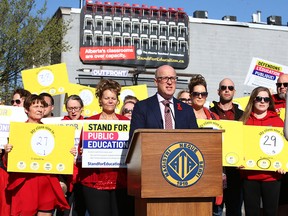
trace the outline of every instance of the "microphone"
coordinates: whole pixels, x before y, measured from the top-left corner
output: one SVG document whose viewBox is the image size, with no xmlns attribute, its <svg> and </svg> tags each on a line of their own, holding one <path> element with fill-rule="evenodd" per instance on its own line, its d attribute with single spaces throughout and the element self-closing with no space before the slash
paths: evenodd
<svg viewBox="0 0 288 216">
<path fill-rule="evenodd" d="M 167 110 L 166 112 L 169 113 L 171 112 L 173 120 L 174 120 L 175 127 L 176 129 L 176 122 L 174 114 L 170 106 L 170 103 L 167 103 L 166 105 L 168 109 Z"/>
</svg>

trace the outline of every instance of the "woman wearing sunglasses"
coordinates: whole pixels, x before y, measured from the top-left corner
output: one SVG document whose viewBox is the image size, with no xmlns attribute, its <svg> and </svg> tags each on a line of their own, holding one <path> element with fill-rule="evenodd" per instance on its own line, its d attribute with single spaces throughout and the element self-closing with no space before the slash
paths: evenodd
<svg viewBox="0 0 288 216">
<path fill-rule="evenodd" d="M 285 172 L 281 169 L 277 170 L 277 172 L 271 171 L 240 170 L 244 180 L 243 183 L 244 203 L 246 215 L 260 215 L 260 201 L 262 197 L 263 209 L 263 215 L 268 216 L 272 216 L 277 215 L 278 204 L 280 189 L 280 179 Z M 276 113 L 272 96 L 268 88 L 264 87 L 256 87 L 252 92 L 249 100 L 241 119 L 245 125 L 265 126 L 280 127 L 284 126 L 283 120 Z"/>
<path fill-rule="evenodd" d="M 193 76 L 190 80 L 189 86 L 188 84 L 191 99 L 191 103 L 194 110 L 195 115 L 197 119 L 208 119 L 219 120 L 219 116 L 211 111 L 210 112 L 208 108 L 204 107 L 208 95 L 207 88 L 207 84 L 204 77 L 201 74 Z"/>
<path fill-rule="evenodd" d="M 190 93 L 188 89 L 184 89 L 180 91 L 179 91 L 177 95 L 177 99 L 183 102 L 183 103 L 187 103 L 187 104 L 191 105 L 192 101 L 191 103 Z"/>
<path fill-rule="evenodd" d="M 120 113 L 124 116 L 131 120 L 132 114 L 133 109 L 135 104 L 133 101 L 129 101 L 125 102 L 121 109 Z"/>
<path fill-rule="evenodd" d="M 11 105 L 13 106 L 22 107 L 24 106 L 24 102 L 25 98 L 27 98 L 31 93 L 27 90 L 20 88 L 18 89 L 16 89 L 13 93 L 12 99 L 11 101 Z"/>
</svg>

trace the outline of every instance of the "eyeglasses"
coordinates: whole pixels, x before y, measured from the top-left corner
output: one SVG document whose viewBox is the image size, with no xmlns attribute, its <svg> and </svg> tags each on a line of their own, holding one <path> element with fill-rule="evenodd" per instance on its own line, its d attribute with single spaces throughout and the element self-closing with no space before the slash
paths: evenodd
<svg viewBox="0 0 288 216">
<path fill-rule="evenodd" d="M 219 87 L 221 88 L 220 89 L 223 91 L 224 91 L 228 88 L 231 92 L 232 91 L 234 90 L 234 86 L 227 86 L 223 85 Z"/>
<path fill-rule="evenodd" d="M 131 113 L 132 114 L 133 109 L 129 109 L 125 108 L 123 111 L 123 114 L 126 114 Z"/>
<path fill-rule="evenodd" d="M 199 97 L 201 94 L 201 97 L 206 98 L 208 96 L 208 92 L 192 92 L 192 96 L 195 97 Z"/>
<path fill-rule="evenodd" d="M 20 104 L 21 102 L 21 100 L 19 99 L 15 99 L 17 100 L 11 100 L 11 105 L 15 104 L 13 103 Z"/>
<path fill-rule="evenodd" d="M 282 87 L 282 84 L 284 87 L 288 87 L 288 83 L 276 83 L 277 88 Z"/>
<path fill-rule="evenodd" d="M 175 76 L 173 77 L 158 77 L 155 79 L 159 79 L 157 80 L 167 83 L 169 80 L 173 83 L 177 81 L 178 79 L 179 78 Z"/>
<path fill-rule="evenodd" d="M 264 100 L 265 103 L 267 103 L 271 101 L 272 100 L 268 97 L 264 97 L 256 96 L 255 101 L 258 102 L 262 102 Z"/>
<path fill-rule="evenodd" d="M 179 98 L 179 100 L 185 103 L 191 104 L 189 103 L 191 103 L 191 99 L 189 98 Z"/>
<path fill-rule="evenodd" d="M 83 107 L 67 107 L 67 111 L 72 112 L 70 111 L 74 111 L 73 110 L 77 112 L 81 110 L 80 109 Z"/>
</svg>

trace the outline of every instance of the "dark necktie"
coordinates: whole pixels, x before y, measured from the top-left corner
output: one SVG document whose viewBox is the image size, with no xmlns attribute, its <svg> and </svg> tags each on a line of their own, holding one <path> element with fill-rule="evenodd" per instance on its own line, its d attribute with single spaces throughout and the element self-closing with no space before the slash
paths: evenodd
<svg viewBox="0 0 288 216">
<path fill-rule="evenodd" d="M 172 119 L 170 106 L 170 102 L 169 100 L 165 100 L 161 102 L 163 103 L 165 107 L 164 111 L 165 123 L 165 129 L 173 129 Z"/>
</svg>

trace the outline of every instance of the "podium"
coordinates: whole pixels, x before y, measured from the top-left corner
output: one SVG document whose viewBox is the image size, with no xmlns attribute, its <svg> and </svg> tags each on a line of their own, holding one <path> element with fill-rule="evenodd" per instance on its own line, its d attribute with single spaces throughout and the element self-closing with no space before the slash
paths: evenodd
<svg viewBox="0 0 288 216">
<path fill-rule="evenodd" d="M 222 184 L 222 130 L 204 129 L 177 129 L 173 130 L 155 129 L 139 129 L 134 132 L 126 159 L 128 170 L 128 194 L 135 197 L 135 216 L 212 216 L 212 203 L 214 197 L 222 195 L 223 191 Z"/>
</svg>

